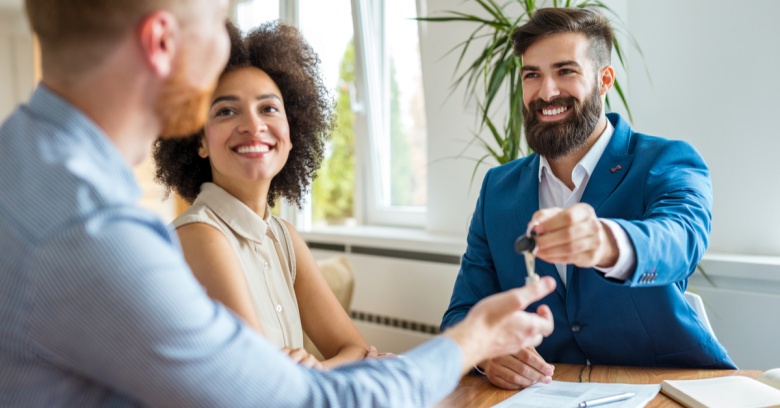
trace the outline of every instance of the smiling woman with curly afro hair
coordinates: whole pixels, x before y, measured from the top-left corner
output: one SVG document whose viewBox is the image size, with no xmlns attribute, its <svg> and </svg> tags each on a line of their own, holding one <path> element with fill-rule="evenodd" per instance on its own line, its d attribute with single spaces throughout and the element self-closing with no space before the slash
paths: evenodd
<svg viewBox="0 0 780 408">
<path fill-rule="evenodd" d="M 159 139 L 155 146 L 156 178 L 193 205 L 173 221 L 186 260 L 194 274 L 212 298 L 224 304 L 297 362 L 310 367 L 330 367 L 377 354 L 370 348 L 328 286 L 303 238 L 288 222 L 270 214 L 269 207 L 280 197 L 300 207 L 304 195 L 323 157 L 324 143 L 332 128 L 332 104 L 319 75 L 319 59 L 295 27 L 272 21 L 252 30 L 243 38 L 235 26 L 228 24 L 232 48 L 230 58 L 213 94 L 204 131 L 182 139 Z M 304 331 L 322 355 L 315 358 L 314 349 L 303 349 Z"/>
<path fill-rule="evenodd" d="M 276 198 L 284 198 L 291 204 L 301 207 L 303 197 L 323 158 L 325 142 L 332 129 L 332 102 L 318 73 L 319 59 L 317 55 L 294 27 L 277 22 L 268 22 L 249 32 L 244 39 L 234 24 L 227 24 L 231 42 L 231 55 L 222 76 L 238 68 L 253 66 L 268 74 L 282 93 L 293 147 L 284 168 L 272 180 L 267 198 L 269 206 L 274 206 Z M 188 137 L 177 139 L 161 139 L 155 144 L 153 155 L 156 165 L 156 178 L 191 204 L 197 196 L 203 183 L 212 181 L 212 170 L 208 158 L 202 158 L 197 154 L 203 132 Z"/>
</svg>

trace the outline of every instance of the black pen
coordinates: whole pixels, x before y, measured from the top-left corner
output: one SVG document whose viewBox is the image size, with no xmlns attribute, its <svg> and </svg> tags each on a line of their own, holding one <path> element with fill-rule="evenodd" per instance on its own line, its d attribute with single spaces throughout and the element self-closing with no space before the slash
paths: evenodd
<svg viewBox="0 0 780 408">
<path fill-rule="evenodd" d="M 634 393 L 627 392 L 619 394 L 585 401 L 579 403 L 578 408 L 585 408 L 590 407 L 607 404 L 614 402 L 624 401 L 633 397 L 637 394 Z"/>
</svg>

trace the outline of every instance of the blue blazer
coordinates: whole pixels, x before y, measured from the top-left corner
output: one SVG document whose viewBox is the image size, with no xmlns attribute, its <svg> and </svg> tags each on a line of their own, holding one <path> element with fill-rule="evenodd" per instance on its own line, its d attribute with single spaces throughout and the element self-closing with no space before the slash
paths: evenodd
<svg viewBox="0 0 780 408">
<path fill-rule="evenodd" d="M 593 268 L 567 267 L 567 286 L 563 285 L 556 267 L 537 258 L 537 274 L 556 278 L 557 290 L 528 308 L 533 311 L 541 304 L 547 304 L 554 314 L 555 330 L 537 349 L 547 362 L 584 364 L 671 367 L 736 368 L 724 349 L 709 333 L 683 296 L 690 276 L 707 248 L 711 223 L 712 194 L 708 168 L 696 150 L 686 142 L 668 140 L 637 133 L 617 114 L 607 114 L 615 130 L 586 187 L 581 202 L 590 204 L 600 218 L 610 218 L 626 230 L 636 252 L 636 266 L 631 278 L 624 282 L 606 278 Z M 470 308 L 484 297 L 524 285 L 526 271 L 522 257 L 514 252 L 513 243 L 525 231 L 533 213 L 539 210 L 538 187 L 539 155 L 531 155 L 492 169 L 485 176 L 468 235 L 467 246 L 448 309 L 443 317 L 442 328 L 451 326 L 463 319 Z"/>
</svg>

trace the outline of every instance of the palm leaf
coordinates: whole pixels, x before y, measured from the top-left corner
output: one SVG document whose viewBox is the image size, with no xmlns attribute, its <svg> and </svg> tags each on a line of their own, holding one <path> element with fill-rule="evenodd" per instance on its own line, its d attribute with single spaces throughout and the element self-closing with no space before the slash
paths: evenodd
<svg viewBox="0 0 780 408">
<path fill-rule="evenodd" d="M 490 71 L 491 75 L 488 87 L 486 91 L 485 110 L 486 114 L 488 112 L 491 105 L 505 81 L 506 77 L 514 67 L 511 60 L 503 59 L 496 62 L 496 63 Z"/>
<path fill-rule="evenodd" d="M 484 116 L 484 125 L 488 127 L 496 142 L 499 146 L 503 143 L 503 137 L 497 130 L 493 122 L 489 117 L 490 116 Z"/>
<path fill-rule="evenodd" d="M 626 97 L 619 82 L 616 77 L 614 81 L 614 87 L 618 94 L 620 98 L 622 103 L 625 108 L 630 120 L 632 121 L 633 119 Z"/>
<path fill-rule="evenodd" d="M 506 25 L 510 24 L 507 18 L 503 13 L 503 8 L 499 6 L 492 0 L 487 0 L 487 2 L 480 0 L 475 0 L 479 4 L 494 17 L 494 21 Z"/>
<path fill-rule="evenodd" d="M 471 176 L 469 185 L 469 189 L 471 189 L 475 180 L 477 172 L 480 166 L 484 161 L 486 159 L 491 156 L 489 154 L 485 154 L 478 160 L 472 171 L 472 175 Z"/>
</svg>

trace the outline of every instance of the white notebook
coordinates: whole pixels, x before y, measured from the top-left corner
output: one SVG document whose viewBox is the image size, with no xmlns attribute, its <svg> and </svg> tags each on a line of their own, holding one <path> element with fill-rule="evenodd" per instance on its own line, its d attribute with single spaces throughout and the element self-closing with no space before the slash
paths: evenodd
<svg viewBox="0 0 780 408">
<path fill-rule="evenodd" d="M 780 369 L 773 369 L 766 372 L 756 379 L 743 376 L 731 376 L 692 380 L 666 380 L 661 383 L 661 392 L 687 407 L 694 408 L 751 408 L 780 407 Z"/>
</svg>

